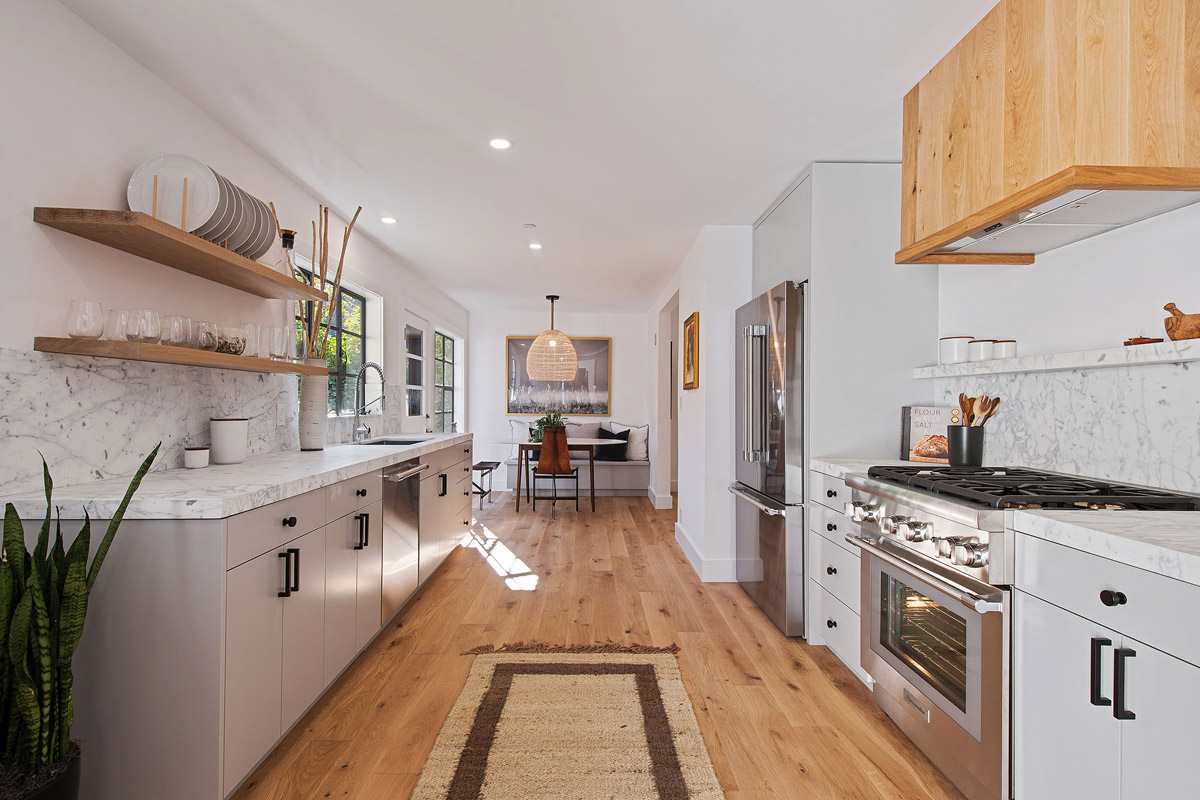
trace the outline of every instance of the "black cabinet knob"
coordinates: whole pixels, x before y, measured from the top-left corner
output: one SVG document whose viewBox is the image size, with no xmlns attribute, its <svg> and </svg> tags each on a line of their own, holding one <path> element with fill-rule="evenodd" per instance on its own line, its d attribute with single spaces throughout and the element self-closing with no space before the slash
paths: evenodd
<svg viewBox="0 0 1200 800">
<path fill-rule="evenodd" d="M 293 516 L 282 519 L 282 526 L 287 527 L 294 528 L 297 524 L 297 518 Z"/>
<path fill-rule="evenodd" d="M 832 523 L 827 523 L 827 531 L 832 532 L 837 530 L 837 525 Z"/>
<path fill-rule="evenodd" d="M 827 623 L 827 628 L 833 629 L 832 628 L 837 628 L 837 622 L 831 619 L 828 619 L 826 625 Z"/>
<path fill-rule="evenodd" d="M 1100 600 L 1105 606 L 1112 607 L 1127 604 L 1127 598 L 1125 594 L 1119 591 L 1105 589 L 1100 592 Z"/>
<path fill-rule="evenodd" d="M 837 492 L 834 490 L 827 490 L 827 497 L 832 498 L 837 497 Z"/>
<path fill-rule="evenodd" d="M 367 496 L 367 489 L 363 488 L 364 489 L 360 489 L 356 490 L 356 495 L 360 497 L 364 497 Z"/>
<path fill-rule="evenodd" d="M 838 570 L 832 566 L 827 566 L 826 573 L 831 576 L 838 574 Z"/>
</svg>

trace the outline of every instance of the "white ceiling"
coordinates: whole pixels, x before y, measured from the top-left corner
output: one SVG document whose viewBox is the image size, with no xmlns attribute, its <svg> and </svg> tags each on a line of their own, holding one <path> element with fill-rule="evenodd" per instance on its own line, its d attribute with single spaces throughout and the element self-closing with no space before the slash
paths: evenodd
<svg viewBox="0 0 1200 800">
<path fill-rule="evenodd" d="M 361 0 L 345 3 L 304 0 L 63 0 L 64 4 L 280 167 L 342 212 L 362 203 L 364 231 L 469 308 L 543 308 L 548 291 L 563 295 L 562 310 L 643 311 L 682 259 L 703 224 L 750 224 L 812 160 L 898 160 L 901 96 L 994 4 L 994 0 L 507 0 Z M 544 250 L 529 251 L 525 222 L 533 222 Z M 486 144 L 493 135 L 511 138 L 514 148 L 500 153 Z M 383 214 L 400 219 L 393 227 L 379 222 Z"/>
</svg>

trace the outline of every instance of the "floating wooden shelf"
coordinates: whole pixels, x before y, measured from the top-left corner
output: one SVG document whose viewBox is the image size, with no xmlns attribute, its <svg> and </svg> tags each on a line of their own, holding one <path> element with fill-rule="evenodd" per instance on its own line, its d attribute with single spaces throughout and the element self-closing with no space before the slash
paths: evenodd
<svg viewBox="0 0 1200 800">
<path fill-rule="evenodd" d="M 328 368 L 247 356 L 243 356 L 164 345 L 135 342 L 45 337 L 35 337 L 34 350 L 49 353 L 122 359 L 181 365 L 266 373 L 281 373 L 319 375 L 328 375 Z"/>
<path fill-rule="evenodd" d="M 268 298 L 305 301 L 326 299 L 324 293 L 291 277 L 143 213 L 130 211 L 38 207 L 33 210 L 35 222 L 73 234 L 245 292 Z"/>
<path fill-rule="evenodd" d="M 1200 361 L 1200 339 L 1194 339 L 1093 350 L 1038 355 L 922 367 L 913 370 L 913 378 L 921 379 L 955 378 L 987 375 L 1097 369 L 1159 364 L 1176 364 Z"/>
</svg>

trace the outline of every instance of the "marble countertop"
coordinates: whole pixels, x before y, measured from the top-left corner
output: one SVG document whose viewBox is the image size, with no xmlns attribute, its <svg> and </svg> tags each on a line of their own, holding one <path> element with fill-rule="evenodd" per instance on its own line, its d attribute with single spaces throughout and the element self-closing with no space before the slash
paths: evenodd
<svg viewBox="0 0 1200 800">
<path fill-rule="evenodd" d="M 871 466 L 910 466 L 918 463 L 893 458 L 833 457 L 810 458 L 810 466 L 812 470 L 828 475 L 844 479 L 846 475 L 860 473 L 864 475 Z"/>
<path fill-rule="evenodd" d="M 420 434 L 431 438 L 415 445 L 331 445 L 320 451 L 287 451 L 254 456 L 237 465 L 213 465 L 200 470 L 177 469 L 152 472 L 144 478 L 126 513 L 125 519 L 221 519 L 240 513 L 471 440 L 472 434 Z M 126 477 L 70 486 L 54 487 L 53 502 L 63 519 L 82 519 L 85 511 L 93 519 L 111 519 L 130 483 Z M 41 519 L 46 512 L 43 493 L 27 493 L 8 498 L 23 519 Z"/>
<path fill-rule="evenodd" d="M 1200 586 L 1200 511 L 1131 511 L 1011 510 L 1006 513 L 1006 526 L 1029 535 Z"/>
</svg>

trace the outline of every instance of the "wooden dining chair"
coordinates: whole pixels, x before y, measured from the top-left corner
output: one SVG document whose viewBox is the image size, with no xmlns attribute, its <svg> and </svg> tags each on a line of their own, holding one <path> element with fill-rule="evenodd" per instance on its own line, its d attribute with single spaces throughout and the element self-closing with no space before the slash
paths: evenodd
<svg viewBox="0 0 1200 800">
<path fill-rule="evenodd" d="M 532 507 L 536 512 L 537 488 L 538 481 L 549 479 L 552 484 L 552 507 L 556 504 L 558 499 L 574 500 L 578 512 L 579 494 L 579 469 L 571 467 L 565 426 L 548 426 L 543 429 L 543 438 L 533 477 Z M 559 479 L 574 481 L 574 495 L 560 498 L 557 493 L 557 484 Z"/>
</svg>

